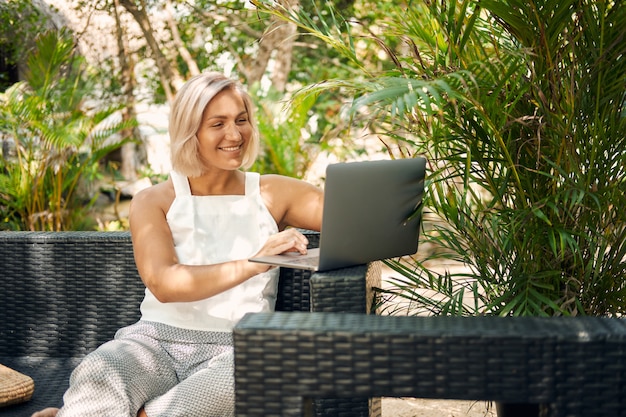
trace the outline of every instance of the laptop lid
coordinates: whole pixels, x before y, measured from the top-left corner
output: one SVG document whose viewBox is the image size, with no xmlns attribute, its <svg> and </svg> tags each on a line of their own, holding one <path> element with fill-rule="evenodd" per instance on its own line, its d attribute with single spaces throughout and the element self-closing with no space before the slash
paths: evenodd
<svg viewBox="0 0 626 417">
<path fill-rule="evenodd" d="M 320 238 L 320 257 L 318 270 L 322 271 L 362 264 L 373 261 L 413 254 L 417 251 L 426 164 L 426 160 L 421 157 L 407 159 L 353 162 L 332 164 L 327 167 L 324 191 L 324 209 L 322 227 Z"/>
<path fill-rule="evenodd" d="M 307 255 L 292 253 L 254 258 L 249 261 L 273 264 L 278 266 L 322 271 L 363 264 L 372 261 L 412 254 L 417 251 L 425 173 L 426 160 L 420 157 L 411 159 L 355 162 L 332 164 L 327 167 L 324 196 L 324 209 L 319 249 L 309 250 Z"/>
</svg>

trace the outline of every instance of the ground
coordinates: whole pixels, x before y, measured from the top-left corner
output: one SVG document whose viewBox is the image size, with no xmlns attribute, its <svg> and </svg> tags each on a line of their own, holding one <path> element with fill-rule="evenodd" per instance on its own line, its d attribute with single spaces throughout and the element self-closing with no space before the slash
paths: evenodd
<svg viewBox="0 0 626 417">
<path fill-rule="evenodd" d="M 496 417 L 495 404 L 483 401 L 430 400 L 410 398 L 382 398 L 382 416 L 385 417 Z"/>
</svg>

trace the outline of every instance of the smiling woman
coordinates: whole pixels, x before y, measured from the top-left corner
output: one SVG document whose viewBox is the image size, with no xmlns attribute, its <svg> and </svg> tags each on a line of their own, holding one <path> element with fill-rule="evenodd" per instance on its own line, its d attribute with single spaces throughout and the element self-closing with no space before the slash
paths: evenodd
<svg viewBox="0 0 626 417">
<path fill-rule="evenodd" d="M 199 149 L 199 155 L 203 162 L 204 169 L 216 168 L 220 169 L 237 168 L 241 166 L 252 137 L 253 129 L 248 117 L 248 112 L 240 94 L 230 89 L 218 93 L 204 110 L 202 122 L 197 133 L 197 137 Z"/>
<path fill-rule="evenodd" d="M 247 261 L 253 257 L 277 254 L 288 251 L 306 252 L 308 241 L 299 229 L 321 230 L 323 191 L 302 181 L 277 175 L 262 175 L 243 171 L 255 161 L 259 141 L 249 96 L 237 82 L 216 73 L 205 73 L 190 79 L 180 90 L 171 107 L 169 127 L 173 169 L 168 180 L 143 190 L 133 198 L 129 216 L 134 256 L 138 272 L 146 288 L 139 321 L 118 331 L 114 339 L 89 354 L 75 370 L 58 417 L 115 415 L 132 417 L 145 415 L 228 416 L 234 414 L 234 398 L 232 328 L 248 312 L 273 311 L 278 291 L 278 268 Z"/>
<path fill-rule="evenodd" d="M 221 133 L 226 139 L 235 132 L 228 130 L 235 127 L 241 137 L 236 143 L 228 142 L 218 143 L 217 146 L 241 146 L 240 140 L 245 141 L 241 164 L 237 167 L 249 168 L 257 157 L 259 146 L 259 136 L 254 117 L 254 106 L 249 96 L 240 85 L 218 73 L 206 73 L 189 80 L 182 88 L 171 110 L 169 128 L 171 144 L 171 158 L 173 168 L 181 173 L 191 177 L 199 176 L 207 166 L 206 156 L 201 153 L 199 148 L 204 141 L 199 136 L 218 137 Z M 235 125 L 229 127 L 228 122 Z"/>
</svg>

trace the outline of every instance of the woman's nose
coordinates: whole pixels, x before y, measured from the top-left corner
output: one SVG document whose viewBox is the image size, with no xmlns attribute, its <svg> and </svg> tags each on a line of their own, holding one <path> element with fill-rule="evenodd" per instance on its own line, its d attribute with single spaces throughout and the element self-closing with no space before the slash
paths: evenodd
<svg viewBox="0 0 626 417">
<path fill-rule="evenodd" d="M 229 125 L 227 129 L 226 134 L 228 138 L 238 139 L 241 138 L 241 133 L 238 127 L 235 123 L 229 124 Z"/>
</svg>

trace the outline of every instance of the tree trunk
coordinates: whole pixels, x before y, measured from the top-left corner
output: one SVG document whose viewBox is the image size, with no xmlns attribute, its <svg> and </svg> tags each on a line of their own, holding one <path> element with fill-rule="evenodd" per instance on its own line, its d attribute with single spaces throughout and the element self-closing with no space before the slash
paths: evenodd
<svg viewBox="0 0 626 417">
<path fill-rule="evenodd" d="M 283 41 L 278 43 L 273 57 L 275 62 L 271 77 L 273 86 L 280 92 L 284 92 L 286 87 L 287 82 L 291 68 L 293 53 L 293 47 L 296 34 L 296 26 L 292 24 L 283 24 L 281 27 L 281 36 Z"/>
<path fill-rule="evenodd" d="M 138 7 L 133 0 L 119 0 L 120 4 L 131 14 L 140 27 L 147 43 L 152 53 L 159 71 L 159 76 L 168 101 L 172 101 L 176 91 L 183 83 L 183 79 L 178 71 L 167 59 L 163 53 L 154 35 L 154 31 L 150 22 L 147 12 L 145 2 L 141 0 L 141 7 Z"/>
<path fill-rule="evenodd" d="M 278 91 L 283 92 L 286 86 L 286 82 L 291 68 L 293 49 L 296 33 L 296 27 L 294 24 L 281 21 L 274 17 L 272 17 L 269 25 L 265 31 L 259 42 L 259 49 L 256 58 L 248 71 L 248 83 L 252 84 L 261 80 L 266 71 L 271 59 L 274 59 L 274 66 L 270 75 L 271 80 L 273 85 Z M 299 7 L 299 0 L 279 0 L 280 5 L 293 9 Z"/>
<path fill-rule="evenodd" d="M 126 105 L 121 113 L 124 120 L 129 120 L 136 117 L 134 89 L 136 82 L 134 74 L 134 62 L 126 44 L 124 31 L 119 16 L 119 9 L 120 5 L 119 0 L 114 0 L 113 13 L 116 23 L 116 36 L 118 48 L 118 57 L 121 75 L 122 90 Z M 140 162 L 138 157 L 137 144 L 133 142 L 122 145 L 120 157 L 121 163 L 120 171 L 123 177 L 129 181 L 135 181 L 137 177 L 138 166 Z M 133 137 L 141 137 L 138 129 L 132 129 L 121 132 L 124 136 Z"/>
<path fill-rule="evenodd" d="M 167 23 L 172 35 L 172 39 L 175 46 L 182 59 L 184 60 L 189 70 L 191 76 L 198 75 L 200 71 L 196 62 L 192 57 L 181 38 L 179 33 L 177 24 L 173 16 L 171 1 L 167 0 L 165 3 L 165 14 Z"/>
</svg>

